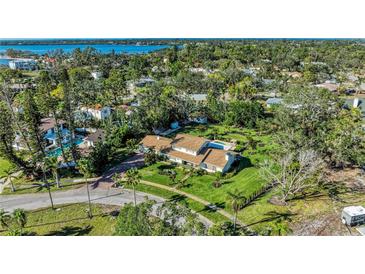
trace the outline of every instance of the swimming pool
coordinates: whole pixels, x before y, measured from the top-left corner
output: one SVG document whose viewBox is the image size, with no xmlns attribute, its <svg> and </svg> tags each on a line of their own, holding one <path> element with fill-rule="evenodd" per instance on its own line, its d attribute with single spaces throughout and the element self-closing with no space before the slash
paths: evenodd
<svg viewBox="0 0 365 274">
<path fill-rule="evenodd" d="M 52 150 L 47 153 L 48 156 L 53 157 L 57 157 L 62 155 L 62 151 L 60 147 L 57 148 Z M 74 139 L 74 144 L 78 146 L 84 142 L 84 140 L 82 139 L 76 139 L 75 141 Z M 71 143 L 68 143 L 63 146 L 65 150 L 69 149 L 71 145 Z"/>
<path fill-rule="evenodd" d="M 229 150 L 231 149 L 233 145 L 230 143 L 219 141 L 215 141 L 215 140 L 211 142 L 210 142 L 208 146 L 208 147 L 224 150 Z"/>
</svg>

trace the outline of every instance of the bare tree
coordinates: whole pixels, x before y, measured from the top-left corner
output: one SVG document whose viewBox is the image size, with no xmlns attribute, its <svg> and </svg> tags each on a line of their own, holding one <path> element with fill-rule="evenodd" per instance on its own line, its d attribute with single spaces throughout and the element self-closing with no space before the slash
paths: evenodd
<svg viewBox="0 0 365 274">
<path fill-rule="evenodd" d="M 286 202 L 291 197 L 303 192 L 309 188 L 317 185 L 321 177 L 321 172 L 324 167 L 324 162 L 318 155 L 318 153 L 312 150 L 303 150 L 297 154 L 291 153 L 281 157 L 275 161 L 265 161 L 262 166 L 262 177 L 266 179 L 279 188 L 282 202 Z"/>
</svg>

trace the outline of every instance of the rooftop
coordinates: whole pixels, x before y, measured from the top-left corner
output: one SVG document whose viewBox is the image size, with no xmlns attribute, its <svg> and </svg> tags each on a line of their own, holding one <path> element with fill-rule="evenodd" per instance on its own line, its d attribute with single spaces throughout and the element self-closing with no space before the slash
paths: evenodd
<svg viewBox="0 0 365 274">
<path fill-rule="evenodd" d="M 150 148 L 155 149 L 153 150 L 159 151 L 170 148 L 171 146 L 172 139 L 167 138 L 155 135 L 146 135 L 140 143 L 144 146 Z"/>
<path fill-rule="evenodd" d="M 105 138 L 105 132 L 103 130 L 99 129 L 98 129 L 93 133 L 92 133 L 85 138 L 86 141 L 89 141 L 95 143 L 99 141 L 103 141 Z"/>
<path fill-rule="evenodd" d="M 202 93 L 198 94 L 199 93 L 195 94 L 191 94 L 189 95 L 192 100 L 197 101 L 206 101 L 207 99 L 207 94 Z"/>
<path fill-rule="evenodd" d="M 205 142 L 209 141 L 209 140 L 202 137 L 194 136 L 186 134 L 177 134 L 175 138 L 171 144 L 172 146 L 185 148 L 186 149 L 194 151 L 198 151 Z"/>
<path fill-rule="evenodd" d="M 348 206 L 350 207 L 346 207 L 342 210 L 351 216 L 354 216 L 365 215 L 365 208 L 361 206 Z"/>
<path fill-rule="evenodd" d="M 340 87 L 339 86 L 338 84 L 330 83 L 324 83 L 320 84 L 314 85 L 319 88 L 324 88 L 330 91 L 338 91 L 336 90 Z"/>
<path fill-rule="evenodd" d="M 54 118 L 48 117 L 49 118 L 45 118 L 41 119 L 41 123 L 40 130 L 45 132 L 49 130 L 50 129 L 54 128 L 56 126 L 56 122 Z M 65 122 L 62 120 L 58 120 L 59 124 L 63 124 Z"/>
<path fill-rule="evenodd" d="M 266 104 L 281 104 L 283 100 L 282 98 L 270 98 L 266 100 Z"/>
</svg>

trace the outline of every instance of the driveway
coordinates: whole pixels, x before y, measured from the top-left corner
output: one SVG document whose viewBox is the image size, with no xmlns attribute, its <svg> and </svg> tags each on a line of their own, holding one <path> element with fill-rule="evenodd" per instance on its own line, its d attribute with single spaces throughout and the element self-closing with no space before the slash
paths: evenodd
<svg viewBox="0 0 365 274">
<path fill-rule="evenodd" d="M 110 184 L 114 183 L 112 178 L 114 174 L 119 173 L 117 174 L 122 174 L 126 172 L 128 170 L 135 167 L 136 168 L 142 167 L 144 164 L 144 158 L 143 153 L 137 153 L 124 161 L 105 172 L 101 177 L 97 179 L 93 186 L 95 188 L 103 184 Z"/>
</svg>

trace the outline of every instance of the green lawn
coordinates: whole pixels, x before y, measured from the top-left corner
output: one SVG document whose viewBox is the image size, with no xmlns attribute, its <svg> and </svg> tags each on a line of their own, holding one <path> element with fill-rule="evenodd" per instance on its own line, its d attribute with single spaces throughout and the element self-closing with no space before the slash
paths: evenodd
<svg viewBox="0 0 365 274">
<path fill-rule="evenodd" d="M 140 184 L 136 187 L 136 190 L 143 192 L 152 194 L 166 199 L 167 200 L 174 200 L 178 202 L 180 204 L 188 207 L 189 208 L 193 211 L 198 213 L 207 218 L 213 222 L 223 222 L 228 221 L 228 219 L 222 215 L 218 213 L 211 210 L 200 203 L 188 198 L 169 191 L 151 186 Z"/>
<path fill-rule="evenodd" d="M 193 194 L 219 206 L 232 213 L 231 207 L 228 203 L 227 192 L 237 189 L 243 192 L 245 196 L 248 196 L 266 184 L 260 176 L 260 163 L 264 160 L 270 158 L 270 151 L 275 149 L 270 135 L 261 133 L 253 130 L 228 127 L 220 125 L 187 126 L 178 133 L 185 133 L 208 138 L 231 142 L 234 141 L 244 145 L 250 137 L 257 142 L 255 147 L 246 146 L 242 153 L 243 158 L 242 163 L 243 168 L 239 170 L 235 175 L 223 178 L 223 185 L 218 188 L 214 188 L 212 184 L 215 179 L 214 173 L 200 176 L 194 175 L 188 179 L 188 185 L 180 190 Z M 335 201 L 329 197 L 326 193 L 321 193 L 320 197 L 300 199 L 291 202 L 286 206 L 279 206 L 269 203 L 268 200 L 275 194 L 273 189 L 241 210 L 238 215 L 239 220 L 246 224 L 252 229 L 261 234 L 269 229 L 271 230 L 273 235 L 277 235 L 280 227 L 280 235 L 291 234 L 291 228 L 301 226 L 302 223 L 332 216 L 334 220 L 338 220 L 338 214 L 334 216 L 335 212 L 341 212 L 342 208 L 348 204 L 354 204 L 365 203 L 365 198 L 359 199 L 358 195 L 349 193 L 341 196 L 344 201 Z M 149 181 L 166 185 L 173 185 L 168 176 L 159 174 L 159 170 L 167 168 L 174 168 L 178 174 L 177 178 L 181 178 L 184 175 L 180 166 L 175 167 L 168 163 L 160 162 L 153 165 L 141 169 L 142 178 Z M 149 193 L 149 188 L 144 190 Z M 338 229 L 342 229 L 339 224 Z M 342 233 L 337 231 L 333 233 Z"/>
<path fill-rule="evenodd" d="M 8 169 L 12 166 L 10 162 L 5 159 L 4 159 L 0 157 L 0 178 L 4 176 L 5 175 L 4 171 Z"/>
<path fill-rule="evenodd" d="M 180 190 L 193 194 L 226 210 L 232 213 L 231 207 L 228 203 L 227 192 L 237 189 L 243 192 L 246 198 L 266 184 L 265 181 L 261 178 L 259 165 L 263 160 L 268 158 L 270 150 L 274 149 L 271 140 L 271 136 L 262 134 L 253 130 L 236 128 L 219 125 L 195 125 L 189 126 L 178 132 L 214 139 L 231 142 L 235 141 L 239 143 L 245 143 L 250 137 L 257 141 L 257 146 L 254 148 L 250 147 L 242 152 L 243 159 L 240 163 L 241 167 L 237 173 L 227 174 L 223 179 L 223 185 L 218 188 L 213 187 L 213 183 L 216 179 L 215 174 L 195 175 L 190 177 L 187 181 L 187 185 Z M 177 174 L 177 180 L 184 176 L 182 167 L 173 165 L 168 162 L 159 162 L 150 166 L 141 169 L 142 179 L 156 183 L 172 186 L 173 184 L 170 178 L 166 175 L 160 174 L 160 171 L 164 169 L 174 169 Z M 239 217 L 242 222 L 254 222 L 257 220 L 249 210 L 246 217 L 242 210 Z M 267 204 L 269 208 L 271 206 L 264 199 L 261 205 Z"/>
<path fill-rule="evenodd" d="M 109 214 L 115 210 L 119 210 L 120 207 L 100 205 L 92 205 L 94 217 L 90 220 L 87 216 L 86 210 L 87 208 L 87 204 L 72 204 L 68 205 L 57 206 L 58 210 L 52 210 L 51 208 L 47 208 L 31 211 L 27 215 L 27 224 L 24 230 L 28 235 L 61 235 L 65 236 L 68 235 L 73 236 L 86 235 L 93 236 L 112 235 L 114 230 L 115 219 Z M 3 230 L 0 234 L 1 235 L 7 234 Z"/>
<path fill-rule="evenodd" d="M 2 194 L 6 195 L 19 194 L 34 193 L 45 192 L 49 191 L 45 188 L 41 188 L 36 184 L 42 184 L 42 182 L 28 180 L 23 177 L 18 178 L 20 179 L 14 179 L 14 183 L 16 190 L 15 192 L 12 192 L 10 186 L 9 186 L 3 190 Z M 74 179 L 78 179 L 76 178 L 62 178 L 61 181 L 61 187 L 58 189 L 56 185 L 57 184 L 52 184 L 51 189 L 52 193 L 54 191 L 63 191 L 76 188 L 82 187 L 85 183 L 74 183 L 69 180 Z M 53 181 L 49 181 L 51 182 L 53 183 Z"/>
</svg>

